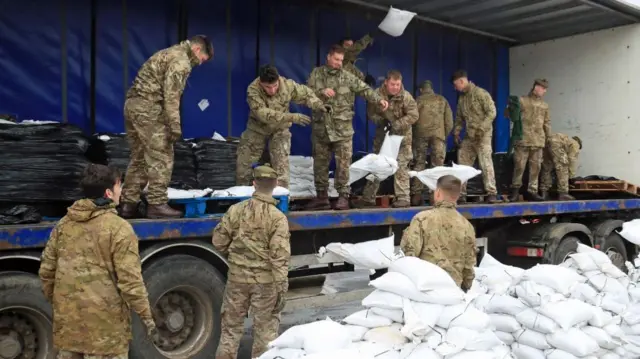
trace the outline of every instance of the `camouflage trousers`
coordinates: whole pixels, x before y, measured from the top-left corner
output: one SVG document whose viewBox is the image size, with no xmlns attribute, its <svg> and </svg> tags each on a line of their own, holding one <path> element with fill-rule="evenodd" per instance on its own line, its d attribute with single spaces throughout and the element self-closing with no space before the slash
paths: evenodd
<svg viewBox="0 0 640 359">
<path fill-rule="evenodd" d="M 269 136 L 262 135 L 252 130 L 247 129 L 242 133 L 237 151 L 236 185 L 252 185 L 253 177 L 252 165 L 260 159 L 266 145 L 268 142 L 271 164 L 278 174 L 278 185 L 285 188 L 289 188 L 289 158 L 291 146 L 291 133 L 288 128 L 280 130 Z"/>
<path fill-rule="evenodd" d="M 458 151 L 458 164 L 462 165 L 473 166 L 477 158 L 478 159 L 483 179 L 485 190 L 488 195 L 497 195 L 495 176 L 492 158 L 492 136 L 487 136 L 479 140 L 474 140 L 467 138 L 463 140 Z M 466 183 L 464 183 L 462 193 L 466 195 Z"/>
<path fill-rule="evenodd" d="M 394 176 L 394 193 L 397 200 L 402 200 L 409 201 L 410 191 L 409 164 L 413 157 L 411 145 L 411 137 L 404 137 L 400 146 L 397 160 L 398 164 L 398 169 Z M 379 179 L 372 181 L 367 181 L 363 191 L 363 200 L 371 203 L 375 202 L 375 198 L 379 189 L 380 183 Z M 385 137 L 385 132 L 381 129 L 377 129 L 374 139 L 374 152 L 378 153 L 380 150 Z"/>
<path fill-rule="evenodd" d="M 122 193 L 122 203 L 135 203 L 139 201 L 142 189 L 149 183 L 147 195 L 148 203 L 154 205 L 163 204 L 168 201 L 167 190 L 172 175 L 174 160 L 174 153 L 173 144 L 169 138 L 169 129 L 165 124 L 164 114 L 161 106 L 152 104 L 140 99 L 130 98 L 125 102 L 124 111 L 126 135 L 130 148 L 130 161 L 126 173 Z"/>
<path fill-rule="evenodd" d="M 426 169 L 426 164 L 427 150 L 430 149 L 430 168 L 444 165 L 446 153 L 446 142 L 435 137 L 418 137 L 414 136 L 413 141 L 413 155 L 415 160 L 415 164 L 413 168 L 414 171 L 419 172 Z M 423 192 L 425 188 L 424 184 L 414 177 L 411 184 L 411 194 L 419 194 Z"/>
<path fill-rule="evenodd" d="M 278 295 L 275 284 L 248 284 L 228 281 L 226 285 L 221 312 L 221 336 L 216 357 L 236 358 L 240 342 L 244 332 L 244 319 L 250 311 L 253 318 L 253 337 L 252 358 L 257 358 L 267 350 L 268 343 L 277 337 L 280 323 L 280 313 L 275 311 Z"/>
<path fill-rule="evenodd" d="M 128 353 L 121 354 L 117 355 L 103 355 L 85 354 L 72 352 L 64 350 L 60 350 L 57 355 L 55 359 L 128 359 Z"/>
<path fill-rule="evenodd" d="M 352 137 L 347 139 L 334 142 L 330 141 L 326 128 L 322 125 L 322 129 L 313 128 L 312 137 L 312 154 L 314 161 L 314 180 L 316 191 L 327 191 L 329 188 L 329 167 L 332 155 L 335 154 L 336 168 L 334 179 L 334 184 L 337 191 L 341 196 L 347 196 L 350 194 L 349 177 L 349 168 L 352 162 L 353 150 L 353 141 Z"/>
<path fill-rule="evenodd" d="M 553 152 L 545 148 L 544 152 L 540 180 L 540 190 L 544 192 L 549 191 L 552 187 L 553 183 L 552 176 L 552 172 L 555 168 L 557 183 L 557 191 L 561 194 L 569 194 L 569 163 L 566 155 L 561 151 Z"/>
<path fill-rule="evenodd" d="M 520 189 L 522 185 L 522 179 L 527 163 L 529 164 L 529 177 L 528 192 L 533 193 L 538 193 L 538 179 L 540 172 L 543 153 L 543 148 L 535 147 L 515 146 L 513 155 L 514 163 L 514 169 L 512 181 L 512 189 Z"/>
</svg>

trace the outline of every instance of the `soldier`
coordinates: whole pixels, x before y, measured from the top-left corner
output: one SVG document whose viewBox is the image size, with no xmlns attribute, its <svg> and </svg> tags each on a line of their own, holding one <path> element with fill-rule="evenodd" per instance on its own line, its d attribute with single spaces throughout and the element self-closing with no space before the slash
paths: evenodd
<svg viewBox="0 0 640 359">
<path fill-rule="evenodd" d="M 417 99 L 419 115 L 419 120 L 413 125 L 413 143 L 415 163 L 414 170 L 418 172 L 426 169 L 426 158 L 427 148 L 430 151 L 431 167 L 443 166 L 446 153 L 446 140 L 453 127 L 453 120 L 452 111 L 448 102 L 444 97 L 435 93 L 432 87 L 432 82 L 427 80 L 422 83 L 420 87 L 420 94 Z M 422 194 L 424 190 L 424 185 L 416 178 L 414 178 L 411 185 L 411 204 L 414 206 L 419 206 L 423 204 L 423 199 Z"/>
<path fill-rule="evenodd" d="M 474 277 L 474 268 L 476 264 L 476 255 L 475 232 L 472 224 L 456 210 L 456 202 L 459 198 L 461 192 L 462 184 L 458 178 L 450 175 L 446 175 L 439 178 L 437 182 L 437 187 L 434 194 L 435 208 L 418 213 L 411 221 L 409 227 L 404 231 L 400 246 L 405 255 L 417 257 L 437 265 L 447 272 L 460 287 L 465 291 L 471 288 Z"/>
<path fill-rule="evenodd" d="M 250 185 L 252 181 L 251 167 L 253 163 L 259 160 L 267 142 L 269 143 L 270 157 L 278 176 L 279 185 L 288 189 L 289 181 L 289 159 L 291 144 L 291 133 L 289 129 L 293 123 L 304 126 L 310 123 L 310 118 L 304 114 L 294 113 L 289 113 L 290 102 L 302 103 L 319 112 L 328 112 L 322 102 L 308 86 L 299 84 L 292 80 L 280 76 L 276 67 L 271 65 L 264 65 L 259 70 L 259 77 L 248 86 L 247 93 L 247 100 L 250 110 L 247 128 L 242 134 L 237 152 L 236 185 Z"/>
<path fill-rule="evenodd" d="M 180 100 L 187 79 L 193 67 L 199 65 L 213 57 L 213 48 L 211 43 L 205 36 L 199 35 L 171 47 L 157 52 L 143 64 L 127 94 L 124 108 L 125 126 L 131 153 L 122 194 L 123 199 L 122 216 L 126 218 L 133 218 L 138 215 L 137 206 L 142 188 L 148 183 L 147 202 L 148 200 L 147 218 L 172 218 L 181 216 L 181 212 L 173 209 L 168 205 L 167 188 L 172 176 L 174 154 L 172 145 L 181 139 Z"/>
<path fill-rule="evenodd" d="M 285 295 L 288 289 L 288 272 L 290 260 L 290 235 L 286 216 L 276 208 L 276 201 L 273 197 L 273 191 L 277 185 L 278 173 L 268 165 L 255 167 L 254 178 L 255 193 L 252 198 L 231 206 L 215 229 L 213 235 L 213 246 L 227 258 L 229 263 L 228 277 L 221 312 L 221 336 L 216 359 L 235 359 L 244 330 L 244 319 L 249 311 L 253 315 L 254 339 L 251 358 L 256 358 L 266 351 L 268 343 L 277 337 L 280 321 L 280 314 L 285 304 Z"/>
<path fill-rule="evenodd" d="M 119 202 L 121 187 L 119 170 L 91 163 L 85 171 L 81 184 L 86 198 L 76 201 L 68 210 L 67 214 L 54 227 L 43 253 L 39 273 L 42 283 L 44 295 L 53 306 L 53 344 L 59 351 L 57 359 L 127 359 L 131 337 L 131 325 L 130 308 L 138 314 L 146 326 L 150 338 L 159 339 L 150 308 L 147 291 L 142 277 L 137 237 L 129 223 L 118 216 L 115 208 Z"/>
<path fill-rule="evenodd" d="M 312 71 L 308 80 L 308 85 L 324 102 L 332 107 L 332 112 L 327 114 L 317 111 L 313 111 L 312 134 L 312 140 L 314 164 L 314 181 L 318 196 L 307 205 L 308 210 L 325 210 L 331 208 L 328 197 L 328 179 L 329 165 L 332 153 L 335 153 L 336 164 L 335 179 L 335 187 L 340 196 L 334 209 L 339 210 L 345 210 L 349 209 L 348 197 L 350 192 L 349 182 L 349 168 L 351 164 L 353 151 L 352 144 L 354 131 L 352 122 L 354 114 L 355 94 L 362 95 L 369 101 L 380 105 L 383 112 L 388 108 L 388 102 L 381 97 L 365 83 L 342 68 L 345 50 L 340 45 L 333 45 L 328 52 L 326 65 L 316 68 Z"/>
<path fill-rule="evenodd" d="M 345 38 L 341 40 L 340 45 L 345 49 L 344 58 L 344 63 L 343 65 L 344 69 L 357 77 L 364 82 L 365 76 L 362 71 L 359 70 L 355 64 L 358 58 L 358 55 L 373 43 L 373 37 L 368 34 L 363 37 L 355 42 L 350 38 Z M 373 86 L 372 83 L 368 85 Z"/>
<path fill-rule="evenodd" d="M 507 116 L 513 121 L 521 120 L 522 130 L 522 139 L 515 141 L 513 149 L 514 163 L 514 169 L 512 183 L 512 192 L 509 199 L 512 203 L 519 200 L 519 192 L 522 185 L 522 177 L 528 160 L 529 166 L 529 184 L 526 198 L 541 202 L 544 199 L 538 195 L 538 180 L 546 139 L 550 134 L 549 105 L 542 99 L 548 88 L 548 81 L 545 79 L 535 79 L 533 87 L 528 96 L 519 97 L 520 113 L 520 119 L 513 119 L 511 115 Z"/>
<path fill-rule="evenodd" d="M 576 199 L 569 194 L 569 180 L 575 177 L 577 168 L 577 162 L 579 153 L 582 148 L 582 141 L 578 136 L 570 137 L 564 134 L 558 133 L 549 135 L 544 153 L 544 159 L 542 165 L 540 185 L 542 196 L 546 201 L 550 198 L 548 192 L 552 185 L 552 180 L 551 171 L 555 168 L 557 181 L 558 199 L 563 201 Z"/>
<path fill-rule="evenodd" d="M 410 194 L 409 163 L 412 159 L 412 126 L 418 119 L 418 108 L 416 102 L 408 91 L 404 89 L 402 82 L 402 74 L 396 70 L 390 70 L 387 75 L 384 84 L 377 90 L 378 95 L 389 102 L 389 108 L 382 112 L 377 104 L 367 104 L 368 116 L 376 125 L 376 129 L 374 141 L 374 152 L 379 153 L 387 131 L 392 135 L 404 136 L 400 148 L 398 156 L 398 169 L 394 177 L 395 200 L 392 207 L 401 208 L 410 206 L 409 196 Z M 379 180 L 367 181 L 360 204 L 364 207 L 376 206 L 376 195 L 380 184 Z"/>
<path fill-rule="evenodd" d="M 459 146 L 458 159 L 459 164 L 473 166 L 477 157 L 482 173 L 485 190 L 488 195 L 487 202 L 498 203 L 492 156 L 492 134 L 493 128 L 492 123 L 496 116 L 496 107 L 489 93 L 468 80 L 466 70 L 457 70 L 452 77 L 452 81 L 456 90 L 460 92 L 457 108 L 454 131 L 454 142 Z M 462 188 L 461 203 L 466 202 L 466 182 Z M 461 141 L 460 133 L 466 123 L 466 137 Z"/>
</svg>

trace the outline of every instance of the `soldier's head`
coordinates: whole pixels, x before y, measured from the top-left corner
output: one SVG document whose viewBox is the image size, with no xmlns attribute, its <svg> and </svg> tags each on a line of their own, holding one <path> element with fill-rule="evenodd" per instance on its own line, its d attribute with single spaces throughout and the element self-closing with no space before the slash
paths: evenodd
<svg viewBox="0 0 640 359">
<path fill-rule="evenodd" d="M 582 143 L 581 139 L 577 136 L 573 136 L 572 139 L 578 143 L 580 151 L 582 148 Z"/>
<path fill-rule="evenodd" d="M 253 183 L 256 191 L 262 193 L 271 194 L 278 184 L 277 173 L 268 163 L 263 165 L 255 167 L 253 171 L 254 179 Z"/>
<path fill-rule="evenodd" d="M 277 68 L 272 65 L 268 64 L 260 67 L 259 72 L 259 79 L 260 85 L 266 94 L 270 96 L 274 96 L 278 92 L 279 86 L 279 79 L 280 77 Z"/>
<path fill-rule="evenodd" d="M 466 89 L 469 83 L 467 72 L 464 70 L 458 70 L 453 73 L 451 80 L 454 87 L 457 91 L 461 92 Z"/>
<path fill-rule="evenodd" d="M 214 55 L 214 49 L 212 44 L 210 40 L 204 35 L 194 35 L 189 41 L 191 45 L 191 48 L 193 52 L 200 61 L 200 65 L 201 64 L 208 61 L 212 59 Z"/>
<path fill-rule="evenodd" d="M 437 202 L 442 201 L 446 201 L 455 203 L 459 199 L 462 187 L 462 183 L 460 179 L 452 175 L 447 175 L 440 177 L 437 181 L 437 187 L 434 194 L 434 200 Z"/>
<path fill-rule="evenodd" d="M 390 70 L 387 74 L 384 83 L 385 89 L 388 94 L 394 96 L 398 94 L 402 89 L 402 74 L 397 70 Z"/>
<path fill-rule="evenodd" d="M 85 197 L 89 199 L 100 199 L 104 198 L 111 199 L 116 205 L 119 204 L 121 189 L 121 174 L 119 170 L 113 167 L 96 164 L 89 164 L 85 169 L 81 183 L 81 187 Z"/>
<path fill-rule="evenodd" d="M 327 57 L 327 64 L 330 68 L 337 69 L 342 68 L 345 52 L 345 48 L 340 45 L 336 44 L 330 47 Z"/>
<path fill-rule="evenodd" d="M 426 93 L 433 92 L 433 88 L 432 83 L 430 80 L 424 80 L 420 86 L 420 93 Z"/>
<path fill-rule="evenodd" d="M 545 94 L 548 88 L 548 81 L 545 79 L 537 79 L 533 81 L 535 82 L 534 83 L 532 91 L 535 95 L 539 97 L 543 97 Z"/>
<path fill-rule="evenodd" d="M 348 48 L 352 47 L 354 43 L 353 39 L 349 38 L 343 38 L 339 43 L 342 47 L 347 48 Z"/>
</svg>

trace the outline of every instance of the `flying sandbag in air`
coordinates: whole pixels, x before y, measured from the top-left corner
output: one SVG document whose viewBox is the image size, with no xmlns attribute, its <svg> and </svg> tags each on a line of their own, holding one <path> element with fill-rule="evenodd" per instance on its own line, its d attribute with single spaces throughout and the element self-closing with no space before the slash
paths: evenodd
<svg viewBox="0 0 640 359">
<path fill-rule="evenodd" d="M 390 36 L 397 37 L 401 36 L 410 22 L 416 14 L 416 13 L 411 12 L 390 7 L 390 8 L 386 16 L 383 20 L 379 25 L 378 28 L 382 31 L 390 35 Z"/>
</svg>

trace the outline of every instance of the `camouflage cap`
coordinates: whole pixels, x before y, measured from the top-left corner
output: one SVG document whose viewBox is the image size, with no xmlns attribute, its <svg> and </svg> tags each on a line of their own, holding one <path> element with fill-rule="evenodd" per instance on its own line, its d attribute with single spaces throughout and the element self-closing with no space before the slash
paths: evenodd
<svg viewBox="0 0 640 359">
<path fill-rule="evenodd" d="M 581 139 L 577 136 L 573 136 L 572 139 L 576 141 L 579 145 L 579 148 L 582 149 L 582 143 Z"/>
<path fill-rule="evenodd" d="M 277 179 L 277 172 L 269 165 L 271 164 L 266 163 L 266 164 L 259 166 L 255 167 L 253 173 L 254 175 L 254 179 L 263 178 Z"/>
<path fill-rule="evenodd" d="M 547 89 L 549 84 L 547 80 L 543 78 L 539 78 L 534 80 L 534 86 L 537 85 L 539 85 L 546 89 Z"/>
<path fill-rule="evenodd" d="M 430 80 L 426 80 L 422 82 L 420 86 L 420 89 L 431 89 L 433 88 L 432 83 Z"/>
</svg>

